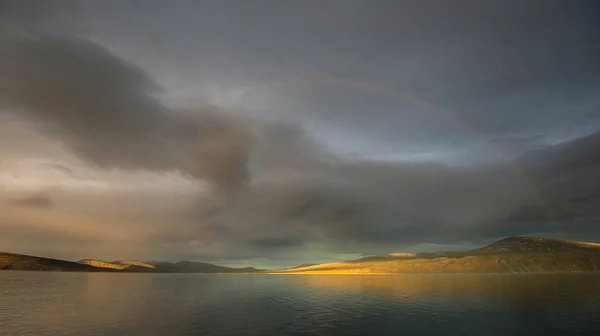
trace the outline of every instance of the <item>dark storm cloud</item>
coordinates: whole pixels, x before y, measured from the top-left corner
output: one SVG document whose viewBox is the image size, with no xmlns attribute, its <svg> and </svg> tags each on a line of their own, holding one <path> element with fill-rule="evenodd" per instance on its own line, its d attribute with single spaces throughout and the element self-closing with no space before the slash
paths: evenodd
<svg viewBox="0 0 600 336">
<path fill-rule="evenodd" d="M 600 166 L 600 156 L 597 154 L 600 153 L 600 131 L 571 141 L 562 143 L 532 152 L 520 158 L 519 163 L 524 167 L 539 174 L 559 174 L 562 172 L 580 172 L 587 169 Z"/>
<path fill-rule="evenodd" d="M 532 178 L 533 182 L 540 188 L 540 193 L 546 200 L 551 211 L 555 212 L 558 219 L 563 220 L 568 220 L 600 216 L 599 206 L 600 184 L 600 131 L 575 140 L 538 150 L 522 157 L 518 162 Z M 529 208 L 516 214 L 518 218 L 534 218 L 539 215 L 539 211 Z"/>
<path fill-rule="evenodd" d="M 293 237 L 283 237 L 281 238 L 261 238 L 249 240 L 248 243 L 253 246 L 260 248 L 272 249 L 281 248 L 296 247 L 302 245 L 302 241 L 297 238 Z"/>
<path fill-rule="evenodd" d="M 4 43 L 1 67 L 3 96 L 14 106 L 32 114 L 51 132 L 58 134 L 66 141 L 72 140 L 74 149 L 89 157 L 101 165 L 114 165 L 127 159 L 134 165 L 150 153 L 142 145 L 151 137 L 155 136 L 164 120 L 157 102 L 150 97 L 156 85 L 139 69 L 114 56 L 104 48 L 82 39 L 47 36 L 38 36 Z M 120 147 L 131 143 L 131 149 Z M 107 139 L 108 133 L 113 139 Z"/>
<path fill-rule="evenodd" d="M 242 237 L 250 236 L 254 240 L 270 239 L 274 234 L 309 242 L 346 242 L 412 245 L 420 243 L 451 243 L 461 241 L 479 241 L 486 237 L 500 237 L 513 234 L 566 234 L 580 236 L 585 232 L 593 232 L 594 220 L 584 220 L 599 216 L 596 206 L 600 189 L 599 169 L 590 158 L 595 157 L 596 135 L 559 146 L 549 147 L 531 155 L 539 168 L 522 166 L 499 164 L 470 168 L 460 168 L 434 164 L 400 164 L 345 160 L 325 153 L 321 147 L 310 149 L 313 142 L 299 129 L 268 143 L 287 150 L 286 155 L 299 159 L 279 171 L 273 163 L 256 172 L 268 172 L 264 177 L 257 173 L 253 189 L 247 190 L 232 204 L 219 214 L 224 223 L 235 226 Z M 543 163 L 536 156 L 548 156 L 555 161 Z M 582 151 L 581 143 L 587 143 L 587 151 Z M 564 167 L 567 158 L 571 168 Z M 556 155 L 555 151 L 562 151 L 562 156 Z M 542 173 L 549 168 L 553 173 Z M 365 247 L 354 247 L 359 251 Z"/>
<path fill-rule="evenodd" d="M 84 37 L 51 32 L 34 24 L 27 34 L 14 30 L 2 36 L 0 48 L 0 98 L 11 107 L 2 111 L 33 120 L 42 132 L 52 137 L 89 164 L 102 169 L 178 171 L 193 178 L 212 182 L 227 196 L 214 204 L 202 198 L 193 210 L 158 228 L 150 227 L 142 243 L 154 247 L 165 246 L 165 255 L 193 255 L 216 259 L 268 256 L 270 250 L 300 249 L 313 244 L 347 244 L 356 252 L 369 253 L 369 244 L 391 246 L 470 241 L 514 233 L 551 232 L 546 205 L 558 218 L 593 217 L 598 186 L 597 136 L 523 155 L 516 163 L 526 169 L 524 176 L 515 171 L 515 162 L 452 166 L 436 163 L 391 163 L 344 157 L 323 146 L 306 125 L 261 119 L 244 113 L 233 114 L 216 107 L 177 109 L 164 105 L 161 86 L 144 69 Z M 589 100 L 598 81 L 598 51 L 586 2 L 527 1 L 523 2 L 460 1 L 456 2 L 341 1 L 271 2 L 240 2 L 234 11 L 214 3 L 190 4 L 205 20 L 180 13 L 177 20 L 165 19 L 160 32 L 173 38 L 160 47 L 189 72 L 217 78 L 219 74 L 251 80 L 280 75 L 325 72 L 406 88 L 457 112 L 457 117 L 518 152 L 545 143 L 545 131 L 567 120 L 567 108 L 545 109 L 564 97 L 547 93 L 567 87 L 577 91 L 570 99 Z M 424 106 L 380 95 L 365 98 L 352 92 L 309 85 L 290 94 L 290 108 L 351 147 L 353 143 L 372 143 L 376 153 L 382 138 L 395 150 L 421 153 L 435 148 L 450 153 L 468 150 L 473 137 Z M 180 9 L 155 3 L 157 7 L 143 6 L 133 22 L 160 8 L 176 14 Z M 588 121 L 596 105 L 590 104 L 577 116 Z M 572 227 L 579 232 L 592 232 L 588 222 Z M 115 20 L 121 15 L 137 3 L 127 1 Z M 182 34 L 181 19 L 194 34 Z M 482 156 L 495 150 L 483 145 Z M 22 22 L 38 22 L 36 14 Z"/>
<path fill-rule="evenodd" d="M 58 2 L 54 1 L 45 1 L 41 2 L 33 0 L 0 0 L 0 15 L 7 24 L 4 28 L 9 25 L 40 27 L 47 23 L 56 26 L 58 22 L 56 17 L 60 17 L 60 21 L 64 23 L 64 20 L 73 15 L 76 11 L 75 1 L 70 0 L 66 0 Z"/>
<path fill-rule="evenodd" d="M 502 221 L 515 209 L 522 205 L 536 203 L 524 181 L 510 171 L 497 167 L 473 171 L 467 171 L 439 165 L 417 164 L 384 164 L 369 162 L 333 162 L 313 161 L 290 171 L 278 179 L 258 183 L 253 189 L 241 195 L 236 203 L 222 213 L 223 220 L 242 223 L 259 234 L 274 232 L 315 241 L 380 242 L 417 243 L 424 240 L 443 242 L 452 239 L 452 232 L 465 231 L 472 227 Z M 257 233 L 248 232 L 251 236 Z"/>
<path fill-rule="evenodd" d="M 379 89 L 361 87 L 352 89 L 340 85 L 323 86 L 313 82 L 293 86 L 271 87 L 264 91 L 274 94 L 287 94 L 289 99 L 274 108 L 312 122 L 327 130 L 323 137 L 340 138 L 359 137 L 363 140 L 359 149 L 384 156 L 395 150 L 403 152 L 446 152 L 471 162 L 497 158 L 479 139 L 455 124 L 454 118 L 473 127 L 512 156 L 560 140 L 589 133 L 589 127 L 600 127 L 600 120 L 597 116 L 600 66 L 600 54 L 597 13 L 598 4 L 593 1 L 489 1 L 463 0 L 450 3 L 446 1 L 306 1 L 294 3 L 267 0 L 255 2 L 200 2 L 171 7 L 157 2 L 139 9 L 135 2 L 92 6 L 88 9 L 96 14 L 105 13 L 122 41 L 135 40 L 149 29 L 159 32 L 162 38 L 140 46 L 140 58 L 156 57 L 155 63 L 163 60 L 170 76 L 183 78 L 182 91 L 189 82 L 207 86 L 214 82 L 224 89 L 281 77 L 315 75 L 348 77 L 378 85 L 389 85 L 412 93 L 451 111 L 456 116 L 448 118 L 393 94 L 372 94 Z M 158 49 L 167 49 L 169 53 L 155 56 Z M 544 135 L 523 141 L 531 133 Z M 111 31 L 104 21 L 102 28 Z M 346 147 L 357 146 L 355 140 Z M 181 31 L 195 31 L 186 35 Z"/>
<path fill-rule="evenodd" d="M 150 77 L 138 67 L 121 59 L 99 45 L 80 38 L 51 36 L 40 34 L 31 37 L 25 36 L 3 41 L 1 48 L 0 77 L 1 95 L 12 109 L 37 122 L 42 131 L 59 139 L 70 149 L 92 164 L 105 168 L 164 170 L 178 169 L 193 176 L 206 179 L 215 183 L 224 190 L 237 188 L 247 180 L 246 163 L 251 139 L 244 132 L 242 123 L 228 119 L 226 115 L 215 108 L 203 107 L 188 111 L 169 111 L 155 96 L 159 88 Z"/>
<path fill-rule="evenodd" d="M 512 156 L 517 156 L 535 148 L 587 133 L 600 126 L 598 93 L 600 89 L 600 57 L 598 20 L 594 17 L 598 4 L 592 1 L 535 1 L 328 1 L 305 1 L 292 4 L 274 1 L 239 3 L 234 7 L 224 3 L 189 5 L 204 19 L 180 26 L 173 20 L 172 25 L 149 24 L 163 33 L 175 35 L 176 27 L 194 30 L 198 35 L 177 34 L 177 38 L 155 43 L 170 47 L 172 53 L 166 56 L 179 66 L 169 67 L 173 74 L 192 82 L 216 81 L 226 89 L 273 78 L 313 75 L 354 78 L 365 85 L 307 83 L 275 85 L 264 90 L 268 102 L 263 105 L 311 122 L 322 129 L 324 140 L 338 139 L 335 149 L 368 152 L 374 156 L 390 156 L 394 153 L 442 152 L 452 154 L 454 163 L 462 161 L 469 163 L 498 158 L 481 139 L 458 124 L 466 123 Z M 454 116 L 448 117 L 402 98 L 400 94 L 380 92 L 377 85 L 410 92 L 451 111 Z M 171 17 L 186 18 L 187 9 L 162 8 Z M 273 96 L 286 98 L 281 104 L 268 99 Z M 150 6 L 145 9 L 149 15 L 156 10 Z"/>
</svg>

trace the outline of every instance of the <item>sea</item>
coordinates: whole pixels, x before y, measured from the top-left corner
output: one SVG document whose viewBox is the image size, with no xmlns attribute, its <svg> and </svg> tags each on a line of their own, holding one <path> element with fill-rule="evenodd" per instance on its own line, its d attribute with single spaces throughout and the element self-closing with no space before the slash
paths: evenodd
<svg viewBox="0 0 600 336">
<path fill-rule="evenodd" d="M 600 274 L 444 275 L 381 275 L 375 276 L 343 275 L 140 274 L 36 272 L 0 271 L 0 335 L 53 335 L 258 335 L 489 335 L 600 335 Z"/>
</svg>

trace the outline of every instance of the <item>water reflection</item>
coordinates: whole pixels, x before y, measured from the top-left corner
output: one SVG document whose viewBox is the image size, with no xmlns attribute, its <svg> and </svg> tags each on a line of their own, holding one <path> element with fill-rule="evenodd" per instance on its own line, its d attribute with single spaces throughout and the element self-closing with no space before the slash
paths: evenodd
<svg viewBox="0 0 600 336">
<path fill-rule="evenodd" d="M 378 294 L 397 300 L 411 300 L 440 299 L 453 301 L 462 300 L 485 302 L 496 305 L 500 303 L 517 307 L 521 305 L 542 309 L 549 308 L 559 300 L 561 304 L 573 307 L 587 307 L 597 305 L 600 299 L 600 274 L 567 274 L 561 275 L 551 274 L 535 275 L 419 275 L 375 276 L 330 275 L 310 276 L 295 275 L 298 284 L 314 288 L 329 288 L 333 290 L 352 291 L 367 294 Z M 549 300 L 553 304 L 548 305 Z"/>
<path fill-rule="evenodd" d="M 0 305 L 7 308 L 0 312 L 0 319 L 3 314 L 8 315 L 13 318 L 4 318 L 8 322 L 16 320 L 15 327 L 24 333 L 30 330 L 39 330 L 44 334 L 50 335 L 64 332 L 65 326 L 77 329 L 92 325 L 98 330 L 107 329 L 135 321 L 138 315 L 144 313 L 144 307 L 153 279 L 152 275 L 91 273 L 51 273 L 29 272 L 3 272 L 0 276 L 0 281 L 2 289 L 0 297 Z"/>
<path fill-rule="evenodd" d="M 313 335 L 397 335 L 399 331 L 415 335 L 439 334 L 442 329 L 445 335 L 540 335 L 559 332 L 563 334 L 585 334 L 600 331 L 600 275 L 568 275 L 462 276 L 458 275 L 424 276 L 272 275 L 123 274 L 15 272 L 0 272 L 0 333 L 10 329 L 10 335 L 294 335 L 303 333 Z"/>
<path fill-rule="evenodd" d="M 449 275 L 351 276 L 345 275 L 317 276 L 308 276 L 298 279 L 298 283 L 315 291 L 342 292 L 362 297 L 366 295 L 374 295 L 387 302 L 393 301 L 399 311 L 410 311 L 414 318 L 421 313 L 426 312 L 443 319 L 455 319 L 459 316 L 464 325 L 472 326 L 483 321 L 497 332 L 512 333 L 518 331 L 536 333 L 533 331 L 572 333 L 580 334 L 591 332 L 588 326 L 595 325 L 593 330 L 600 331 L 600 274 L 572 274 L 554 275 Z M 498 313 L 492 320 L 488 320 L 480 314 L 490 311 Z"/>
</svg>

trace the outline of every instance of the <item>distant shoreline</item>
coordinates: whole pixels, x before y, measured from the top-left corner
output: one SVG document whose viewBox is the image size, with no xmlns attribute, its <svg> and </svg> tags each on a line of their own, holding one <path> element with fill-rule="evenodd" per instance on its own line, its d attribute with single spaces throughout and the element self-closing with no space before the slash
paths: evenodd
<svg viewBox="0 0 600 336">
<path fill-rule="evenodd" d="M 86 259 L 76 262 L 25 255 L 0 252 L 0 270 L 62 272 L 144 273 L 165 274 L 252 274 L 275 275 L 389 275 L 510 274 L 567 274 L 600 273 L 600 244 L 520 236 L 506 238 L 478 249 L 467 251 L 420 253 L 392 253 L 349 261 L 307 265 L 303 265 L 287 269 L 263 270 L 248 267 L 244 268 L 233 268 L 200 262 L 182 261 L 173 263 L 169 262 L 144 262 L 121 260 L 112 262 L 90 259 Z"/>
</svg>

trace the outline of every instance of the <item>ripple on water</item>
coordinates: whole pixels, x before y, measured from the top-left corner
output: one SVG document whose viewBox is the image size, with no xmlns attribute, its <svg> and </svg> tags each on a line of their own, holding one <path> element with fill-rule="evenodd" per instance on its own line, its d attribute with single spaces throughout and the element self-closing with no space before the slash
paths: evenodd
<svg viewBox="0 0 600 336">
<path fill-rule="evenodd" d="M 264 335 L 391 335 L 405 334 L 420 335 L 439 334 L 442 330 L 444 335 L 539 335 L 552 333 L 592 335 L 600 330 L 600 276 L 517 276 L 513 277 L 437 276 L 374 277 L 370 276 L 306 276 L 123 274 L 0 272 L 0 332 L 11 331 L 7 335 Z"/>
</svg>

